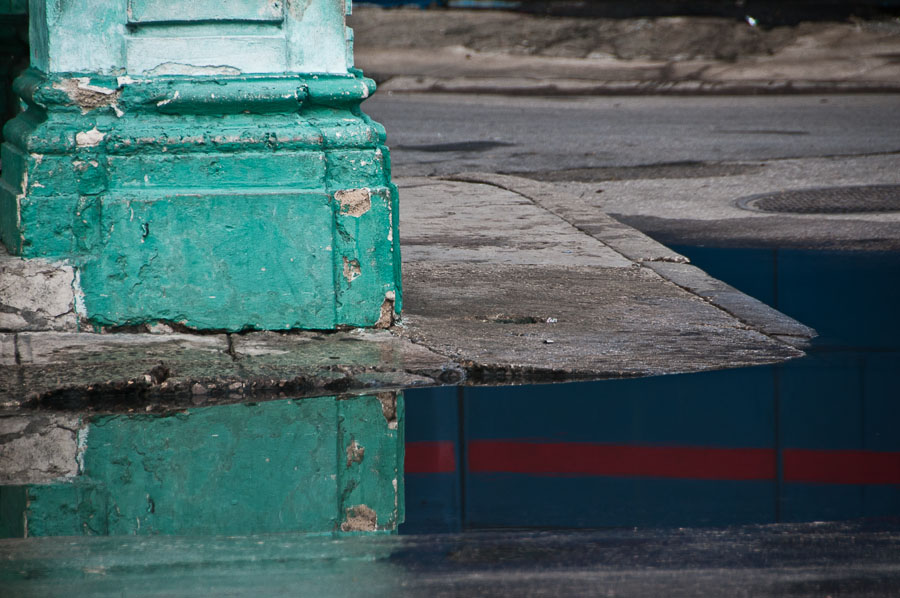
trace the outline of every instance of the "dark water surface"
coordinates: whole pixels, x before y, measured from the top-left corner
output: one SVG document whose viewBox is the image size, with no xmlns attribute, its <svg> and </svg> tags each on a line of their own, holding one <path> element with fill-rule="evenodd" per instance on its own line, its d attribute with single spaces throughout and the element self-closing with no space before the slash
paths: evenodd
<svg viewBox="0 0 900 598">
<path fill-rule="evenodd" d="M 200 408 L 172 417 L 103 417 L 93 422 L 84 459 L 86 475 L 106 488 L 114 512 L 106 513 L 107 532 L 130 535 L 83 537 L 79 528 L 44 538 L 0 539 L 0 596 L 428 596 L 668 596 L 889 597 L 900 592 L 900 408 L 896 388 L 900 254 L 677 248 L 699 266 L 820 331 L 806 358 L 775 366 L 591 383 L 487 388 L 410 389 L 394 406 L 397 426 L 386 425 L 385 397 L 322 398 Z M 391 530 L 404 478 L 393 484 L 405 425 L 406 519 L 400 534 L 331 535 L 332 521 L 347 504 L 376 505 L 380 524 Z M 45 523 L 58 526 L 72 517 L 62 511 Z M 348 437 L 365 449 L 365 459 L 348 449 Z M 297 530 L 322 529 L 321 535 Z"/>
<path fill-rule="evenodd" d="M 576 528 L 658 526 L 688 527 L 900 516 L 900 392 L 895 376 L 900 369 L 900 253 L 713 248 L 672 246 L 706 271 L 819 331 L 805 357 L 781 365 L 639 379 L 553 385 L 482 388 L 439 388 L 406 391 L 406 521 L 400 533 L 452 532 L 489 528 Z"/>
</svg>

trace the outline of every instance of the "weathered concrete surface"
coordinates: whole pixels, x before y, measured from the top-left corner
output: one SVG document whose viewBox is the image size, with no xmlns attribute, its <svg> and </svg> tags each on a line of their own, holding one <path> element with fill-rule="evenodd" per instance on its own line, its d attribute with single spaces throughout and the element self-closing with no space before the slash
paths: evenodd
<svg viewBox="0 0 900 598">
<path fill-rule="evenodd" d="M 24 259 L 11 256 L 0 243 L 0 311 L 0 331 L 23 331 L 36 330 L 75 331 L 79 328 L 76 307 L 79 287 L 74 268 L 65 263 L 42 259 Z"/>
<path fill-rule="evenodd" d="M 543 183 L 519 177 L 486 173 L 470 173 L 448 178 L 459 180 L 488 183 L 517 193 L 527 197 L 536 204 L 558 216 L 577 229 L 595 237 L 604 239 L 606 244 L 631 260 L 649 268 L 664 278 L 719 307 L 760 332 L 800 346 L 817 335 L 815 331 L 765 304 L 710 276 L 695 266 L 688 264 L 688 259 L 643 234 L 636 234 L 634 229 L 610 217 L 586 201 L 583 194 L 579 197 L 560 190 L 560 185 Z"/>
<path fill-rule="evenodd" d="M 159 326 L 142 333 L 0 333 L 0 402 L 10 410 L 18 407 L 158 410 L 280 396 L 305 396 L 421 385 L 602 378 L 696 371 L 771 363 L 802 355 L 801 351 L 765 334 L 788 337 L 796 345 L 815 333 L 683 263 L 686 259 L 635 230 L 616 222 L 580 198 L 560 192 L 557 186 L 506 176 L 470 173 L 453 180 L 403 179 L 404 278 L 410 298 L 402 321 L 390 330 L 195 335 Z"/>
<path fill-rule="evenodd" d="M 546 184 L 522 177 L 489 173 L 465 173 L 446 177 L 445 180 L 486 184 L 510 191 L 533 203 L 535 207 L 549 212 L 559 218 L 558 226 L 570 232 L 577 232 L 595 239 L 602 239 L 603 244 L 633 262 L 663 262 L 688 263 L 688 259 L 630 227 L 619 222 L 577 196 L 561 191 L 558 185 Z M 606 267 L 616 265 L 615 261 L 605 263 Z"/>
<path fill-rule="evenodd" d="M 855 23 L 802 23 L 798 26 L 767 29 L 725 18 L 687 17 L 616 19 L 553 18 L 494 11 L 423 11 L 415 9 L 388 10 L 362 6 L 350 20 L 355 30 L 356 64 L 380 82 L 382 91 L 524 94 L 587 94 L 808 93 L 900 90 L 900 65 L 892 58 L 900 48 L 900 25 L 890 20 Z"/>
<path fill-rule="evenodd" d="M 437 354 L 425 346 L 400 341 L 387 331 L 370 331 L 356 329 L 351 331 L 331 334 L 313 335 L 258 333 L 232 336 L 232 352 L 243 376 L 252 379 L 279 379 L 301 366 L 304 370 L 311 370 L 310 381 L 319 380 L 333 391 L 374 387 L 404 387 L 436 384 L 453 384 L 465 379 L 465 372 L 459 365 Z"/>
<path fill-rule="evenodd" d="M 408 297 L 401 334 L 466 364 L 471 383 L 635 376 L 743 366 L 779 361 L 800 355 L 799 350 L 766 336 L 697 295 L 670 282 L 645 265 L 655 262 L 685 262 L 684 258 L 668 250 L 633 229 L 622 226 L 570 196 L 555 194 L 551 186 L 513 177 L 470 175 L 461 178 L 493 182 L 494 188 L 453 181 L 403 180 L 408 202 L 416 207 L 403 213 L 405 276 Z M 598 236 L 628 255 L 595 246 Z M 438 221 L 442 230 L 455 232 L 451 235 L 434 234 Z M 769 320 L 750 318 L 759 327 Z"/>
<path fill-rule="evenodd" d="M 625 269 L 531 265 L 438 264 L 419 262 L 407 266 L 407 279 L 414 282 L 410 312 L 406 319 L 406 333 L 412 338 L 467 364 L 471 382 L 539 381 L 636 376 L 763 364 L 796 357 L 802 353 L 752 330 L 731 316 L 643 268 Z"/>
<path fill-rule="evenodd" d="M 78 452 L 77 435 L 83 427 L 79 414 L 32 414 L 20 416 L 0 417 L 0 486 L 14 484 L 35 484 L 46 483 L 59 478 L 74 476 L 78 469 Z"/>
<path fill-rule="evenodd" d="M 421 346 L 397 340 L 390 332 L 358 330 L 332 333 L 297 332 L 288 334 L 258 333 L 245 335 L 147 334 L 38 333 L 0 334 L 0 407 L 85 408 L 104 410 L 160 410 L 196 405 L 238 402 L 251 398 L 301 397 L 372 388 L 394 388 L 459 382 L 465 375 L 459 365 Z"/>
</svg>

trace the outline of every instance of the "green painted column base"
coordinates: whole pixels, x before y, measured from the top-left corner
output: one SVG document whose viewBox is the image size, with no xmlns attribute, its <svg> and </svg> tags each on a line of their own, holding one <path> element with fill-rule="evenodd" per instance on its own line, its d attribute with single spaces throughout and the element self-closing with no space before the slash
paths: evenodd
<svg viewBox="0 0 900 598">
<path fill-rule="evenodd" d="M 75 74 L 50 77 L 30 69 L 14 85 L 29 109 L 5 126 L 0 187 L 0 238 L 13 255 L 64 261 L 76 269 L 77 313 L 86 327 L 112 327 L 167 322 L 194 328 L 234 331 L 254 329 L 331 329 L 341 326 L 386 326 L 401 307 L 397 191 L 390 181 L 390 162 L 383 128 L 360 112 L 359 104 L 374 90 L 374 84 L 360 75 L 287 75 L 281 76 L 108 78 Z"/>
<path fill-rule="evenodd" d="M 180 535 L 239 535 L 285 532 L 333 533 L 394 532 L 403 519 L 403 396 L 385 392 L 377 396 L 326 397 L 200 408 L 172 415 L 122 415 L 94 417 L 79 433 L 81 473 L 76 477 L 52 483 L 0 487 L 0 537 L 175 534 Z"/>
</svg>

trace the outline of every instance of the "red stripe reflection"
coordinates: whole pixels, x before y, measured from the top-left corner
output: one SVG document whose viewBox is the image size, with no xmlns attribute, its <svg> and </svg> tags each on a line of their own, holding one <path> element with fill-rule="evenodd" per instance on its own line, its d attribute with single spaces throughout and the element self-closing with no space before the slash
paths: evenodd
<svg viewBox="0 0 900 598">
<path fill-rule="evenodd" d="M 900 452 L 890 452 L 827 450 L 784 449 L 783 454 L 783 473 L 785 482 L 796 482 L 842 484 L 900 484 Z"/>
<path fill-rule="evenodd" d="M 404 465 L 406 473 L 414 474 L 423 473 L 451 473 L 456 471 L 455 443 L 451 441 L 407 442 L 405 446 L 405 460 Z"/>
<path fill-rule="evenodd" d="M 468 444 L 469 470 L 474 473 L 517 473 L 543 475 L 579 475 L 728 480 L 770 480 L 775 478 L 775 458 L 773 449 L 678 447 L 657 447 L 577 443 L 534 443 L 507 441 L 473 441 Z"/>
</svg>

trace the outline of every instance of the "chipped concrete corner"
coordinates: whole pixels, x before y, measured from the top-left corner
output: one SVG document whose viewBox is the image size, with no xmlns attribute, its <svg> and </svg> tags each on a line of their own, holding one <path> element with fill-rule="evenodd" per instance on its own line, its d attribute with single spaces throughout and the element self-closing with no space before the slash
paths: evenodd
<svg viewBox="0 0 900 598">
<path fill-rule="evenodd" d="M 33 37 L 31 67 L 15 81 L 14 90 L 27 110 L 7 125 L 0 192 L 0 240 L 14 257 L 65 264 L 79 283 L 78 315 L 86 330 L 164 324 L 203 330 L 247 331 L 384 326 L 385 296 L 393 294 L 393 311 L 401 311 L 397 189 L 392 183 L 384 129 L 361 112 L 360 105 L 374 90 L 374 83 L 350 68 L 344 3 L 327 0 L 268 2 L 245 0 L 227 3 L 200 1 L 188 5 L 153 2 L 110 3 L 103 0 L 76 0 L 48 5 L 30 15 Z M 41 303 L 20 304 L 5 312 L 36 312 L 29 318 L 5 316 L 6 330 L 39 330 Z M 46 330 L 76 330 L 73 318 L 47 324 Z M 173 22 L 202 37 L 203 44 L 175 34 Z M 0 271 L 0 286 L 16 286 L 17 274 Z M 233 33 L 239 23 L 248 25 L 240 36 Z M 97 18 L 116 27 L 96 28 Z"/>
<path fill-rule="evenodd" d="M 380 402 L 382 407 L 382 412 L 389 429 L 395 430 L 398 429 L 398 397 L 397 393 L 391 392 L 382 392 L 376 394 L 376 396 Z"/>
<path fill-rule="evenodd" d="M 335 192 L 335 199 L 340 203 L 340 207 L 341 214 L 354 217 L 359 217 L 368 212 L 371 207 L 371 193 L 368 188 L 359 189 L 341 190 Z"/>
<path fill-rule="evenodd" d="M 121 94 L 121 87 L 112 88 L 98 85 L 92 85 L 90 77 L 78 77 L 61 79 L 52 84 L 53 88 L 63 91 L 69 98 L 72 103 L 80 108 L 82 114 L 101 108 L 115 106 L 118 99 Z"/>
<path fill-rule="evenodd" d="M 377 513 L 365 504 L 346 508 L 344 521 L 341 524 L 341 531 L 346 532 L 370 532 L 378 530 L 377 521 Z"/>
<path fill-rule="evenodd" d="M 392 291 L 385 292 L 385 297 L 382 303 L 380 315 L 374 326 L 376 328 L 385 329 L 391 327 L 397 319 L 396 294 Z"/>
</svg>

